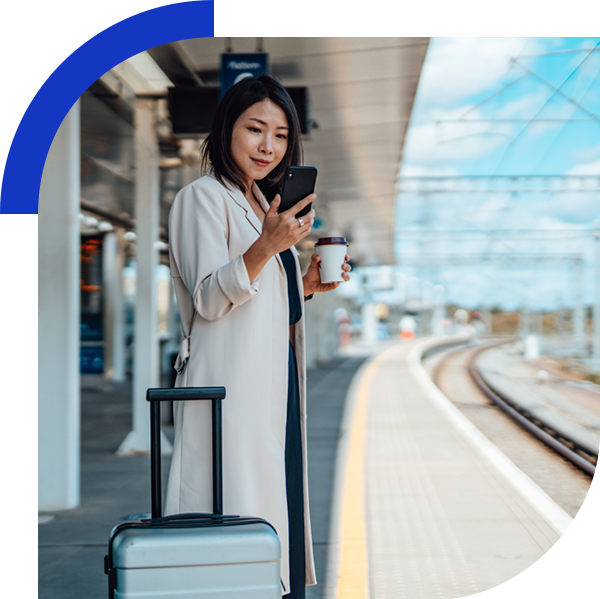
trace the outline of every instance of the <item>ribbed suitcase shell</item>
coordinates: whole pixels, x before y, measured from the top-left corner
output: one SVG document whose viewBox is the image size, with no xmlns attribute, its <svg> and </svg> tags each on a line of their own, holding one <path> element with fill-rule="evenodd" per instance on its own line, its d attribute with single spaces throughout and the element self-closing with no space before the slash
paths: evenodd
<svg viewBox="0 0 600 599">
<path fill-rule="evenodd" d="M 246 516 L 223 515 L 222 475 L 221 410 L 220 402 L 225 396 L 225 389 L 221 387 L 205 388 L 149 389 L 146 398 L 151 402 L 151 456 L 152 518 L 114 526 L 110 536 L 108 554 L 105 558 L 105 571 L 109 578 L 109 599 L 280 599 L 282 592 L 280 573 L 281 546 L 279 538 L 271 525 L 263 519 Z M 160 440 L 160 402 L 168 400 L 201 400 L 212 399 L 213 456 L 213 514 L 179 514 L 162 518 Z"/>
<path fill-rule="evenodd" d="M 280 542 L 273 529 L 265 522 L 228 526 L 211 526 L 204 528 L 126 528 L 118 532 L 113 540 L 113 567 L 116 571 L 115 599 L 157 599 L 161 598 L 184 599 L 200 598 L 205 599 L 280 599 L 282 591 L 280 581 Z"/>
</svg>

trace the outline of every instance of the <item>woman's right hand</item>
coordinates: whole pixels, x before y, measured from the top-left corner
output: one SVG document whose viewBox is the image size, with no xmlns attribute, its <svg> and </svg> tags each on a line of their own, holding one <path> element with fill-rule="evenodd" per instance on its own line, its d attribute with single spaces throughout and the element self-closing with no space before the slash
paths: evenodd
<svg viewBox="0 0 600 599">
<path fill-rule="evenodd" d="M 313 209 L 301 218 L 303 224 L 294 216 L 312 202 L 316 200 L 316 194 L 311 194 L 286 211 L 278 214 L 277 210 L 281 201 L 279 193 L 273 200 L 264 218 L 262 232 L 258 240 L 244 253 L 244 260 L 250 281 L 254 280 L 272 257 L 294 245 L 309 234 L 313 225 L 315 214 Z"/>
<path fill-rule="evenodd" d="M 315 212 L 312 208 L 307 214 L 301 217 L 302 223 L 295 216 L 309 204 L 316 200 L 316 194 L 311 194 L 287 210 L 279 214 L 277 212 L 281 202 L 281 197 L 278 193 L 272 201 L 264 219 L 261 240 L 267 252 L 273 256 L 291 247 L 309 234 L 314 222 Z"/>
</svg>

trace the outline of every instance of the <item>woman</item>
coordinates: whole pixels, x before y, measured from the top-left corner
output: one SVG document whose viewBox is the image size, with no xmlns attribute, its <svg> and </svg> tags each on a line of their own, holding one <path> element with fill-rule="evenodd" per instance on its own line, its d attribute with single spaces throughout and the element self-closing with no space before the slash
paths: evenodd
<svg viewBox="0 0 600 599">
<path fill-rule="evenodd" d="M 333 290 L 339 283 L 321 284 L 319 273 L 319 257 L 314 255 L 303 278 L 294 245 L 309 234 L 315 217 L 314 209 L 299 220 L 294 215 L 317 198 L 313 193 L 287 212 L 277 213 L 281 198 L 277 193 L 269 205 L 257 182 L 270 194 L 280 188 L 287 165 L 302 163 L 300 126 L 294 106 L 283 86 L 269 76 L 241 80 L 226 93 L 216 110 L 210 133 L 202 147 L 204 165 L 211 164 L 208 174 L 181 190 L 173 202 L 169 221 L 171 269 L 185 336 L 176 365 L 178 372 L 176 386 L 225 386 L 227 395 L 223 405 L 224 512 L 262 517 L 275 526 L 282 545 L 281 573 L 283 592 L 291 598 L 304 597 L 304 584 L 316 584 L 311 538 L 306 466 L 306 408 L 303 302 L 315 293 Z M 210 406 L 202 402 L 183 402 L 175 406 L 175 443 L 167 492 L 166 513 L 211 511 L 210 434 Z M 343 264 L 344 280 L 348 279 L 349 264 Z"/>
</svg>

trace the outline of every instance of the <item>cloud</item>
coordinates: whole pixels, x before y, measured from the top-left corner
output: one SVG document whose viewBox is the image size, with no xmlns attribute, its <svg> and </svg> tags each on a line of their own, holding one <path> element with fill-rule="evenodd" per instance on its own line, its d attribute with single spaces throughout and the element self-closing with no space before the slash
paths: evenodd
<svg viewBox="0 0 600 599">
<path fill-rule="evenodd" d="M 582 163 L 589 162 L 593 162 L 600 159 L 600 144 L 592 147 L 586 148 L 577 147 L 572 153 L 575 161 Z"/>
<path fill-rule="evenodd" d="M 562 173 L 581 162 L 574 174 L 595 173 L 600 153 L 596 152 L 572 158 L 574 151 L 585 152 L 586 143 L 580 136 L 575 140 L 571 134 L 578 125 L 568 124 L 560 118 L 581 117 L 575 105 L 524 71 L 520 65 L 511 66 L 511 58 L 521 56 L 523 63 L 548 76 L 547 70 L 552 66 L 558 67 L 562 77 L 570 70 L 564 65 L 570 55 L 560 55 L 560 63 L 554 64 L 555 57 L 540 59 L 534 56 L 565 44 L 564 38 L 433 38 L 423 71 L 403 157 L 403 173 L 443 174 L 449 169 L 463 173 L 494 172 L 527 173 L 547 169 Z M 591 93 L 590 82 L 597 74 L 598 66 L 590 59 L 586 64 L 589 71 L 584 78 L 582 70 L 575 80 L 586 79 L 585 88 Z M 524 121 L 536 117 L 560 120 Z M 581 62 L 582 56 L 576 52 L 572 59 Z M 506 88 L 506 83 L 517 80 L 519 74 L 525 76 Z M 572 157 L 568 161 L 565 152 Z"/>
<path fill-rule="evenodd" d="M 568 175 L 600 175 L 600 159 L 595 161 L 578 165 L 574 167 L 567 172 Z"/>
<path fill-rule="evenodd" d="M 582 57 L 558 54 L 543 58 L 532 56 L 550 50 L 574 47 L 575 41 L 563 38 L 461 38 L 457 39 L 433 39 L 422 76 L 403 156 L 402 176 L 413 176 L 466 174 L 535 174 L 600 175 L 600 149 L 597 123 L 536 122 L 529 125 L 509 119 L 529 119 L 535 116 L 554 119 L 583 116 L 570 102 L 534 78 L 527 76 L 502 91 L 503 87 L 524 72 L 517 64 L 511 71 L 510 58 L 521 55 L 524 64 L 543 74 L 547 79 L 562 82 Z M 572 274 L 568 264 L 553 259 L 566 253 L 583 253 L 587 269 L 591 263 L 589 227 L 600 215 L 597 193 L 509 193 L 491 189 L 487 192 L 455 194 L 400 194 L 398 203 L 396 248 L 400 256 L 438 252 L 443 256 L 462 253 L 475 258 L 489 253 L 548 254 L 553 260 L 536 266 L 528 263 L 510 263 L 503 266 L 484 262 L 461 266 L 433 265 L 431 273 L 414 271 L 417 276 L 436 276 L 454 301 L 471 305 L 497 303 L 506 307 L 528 304 L 539 307 L 560 302 L 572 303 Z M 591 57 L 563 91 L 589 108 L 595 106 L 593 94 L 598 94 L 598 65 Z M 502 230 L 539 229 L 556 233 L 530 235 L 493 233 Z M 465 119 L 505 118 L 508 122 L 463 123 L 455 121 L 464 115 Z M 478 230 L 458 235 L 434 235 L 435 229 Z M 586 47 L 589 40 L 581 40 L 581 46 Z M 412 229 L 424 231 L 419 237 Z"/>
<path fill-rule="evenodd" d="M 407 165 L 433 168 L 434 164 L 441 175 L 444 168 L 448 169 L 452 165 L 483 156 L 505 144 L 512 138 L 509 127 L 494 126 L 494 131 L 488 131 L 489 127 L 486 123 L 472 124 L 437 124 L 433 122 L 412 126 L 407 136 L 404 158 Z"/>
<path fill-rule="evenodd" d="M 600 210 L 596 193 L 577 192 L 572 194 L 555 194 L 549 198 L 544 200 L 539 200 L 534 209 L 540 217 L 544 215 L 553 217 L 565 223 L 572 224 L 579 224 L 588 225 L 595 220 L 600 218 Z M 535 212 L 531 215 L 535 218 Z"/>
<path fill-rule="evenodd" d="M 502 83 L 510 68 L 510 58 L 518 55 L 527 46 L 528 54 L 541 44 L 541 40 L 518 38 L 432 38 L 431 47 L 423 71 L 419 88 L 419 99 L 426 106 L 452 106 L 469 96 L 497 87 Z"/>
<path fill-rule="evenodd" d="M 461 174 L 459 170 L 453 167 L 437 166 L 429 166 L 406 163 L 403 163 L 401 169 L 401 176 L 406 177 L 444 176 L 457 176 Z"/>
</svg>

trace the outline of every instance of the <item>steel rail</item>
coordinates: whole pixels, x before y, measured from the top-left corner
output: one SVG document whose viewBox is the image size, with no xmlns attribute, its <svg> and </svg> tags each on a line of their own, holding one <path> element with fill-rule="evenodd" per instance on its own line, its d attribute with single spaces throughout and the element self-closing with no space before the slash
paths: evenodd
<svg viewBox="0 0 600 599">
<path fill-rule="evenodd" d="M 556 431 L 551 425 L 534 416 L 520 406 L 513 400 L 490 385 L 481 375 L 476 365 L 476 359 L 483 352 L 502 343 L 507 343 L 513 340 L 508 340 L 483 347 L 474 352 L 469 360 L 468 367 L 469 374 L 481 392 L 510 417 L 526 430 L 559 454 L 590 476 L 594 476 L 598 455 L 591 455 L 582 449 L 580 444 L 576 440 Z M 582 455 L 576 451 L 578 449 L 585 455 Z"/>
</svg>

